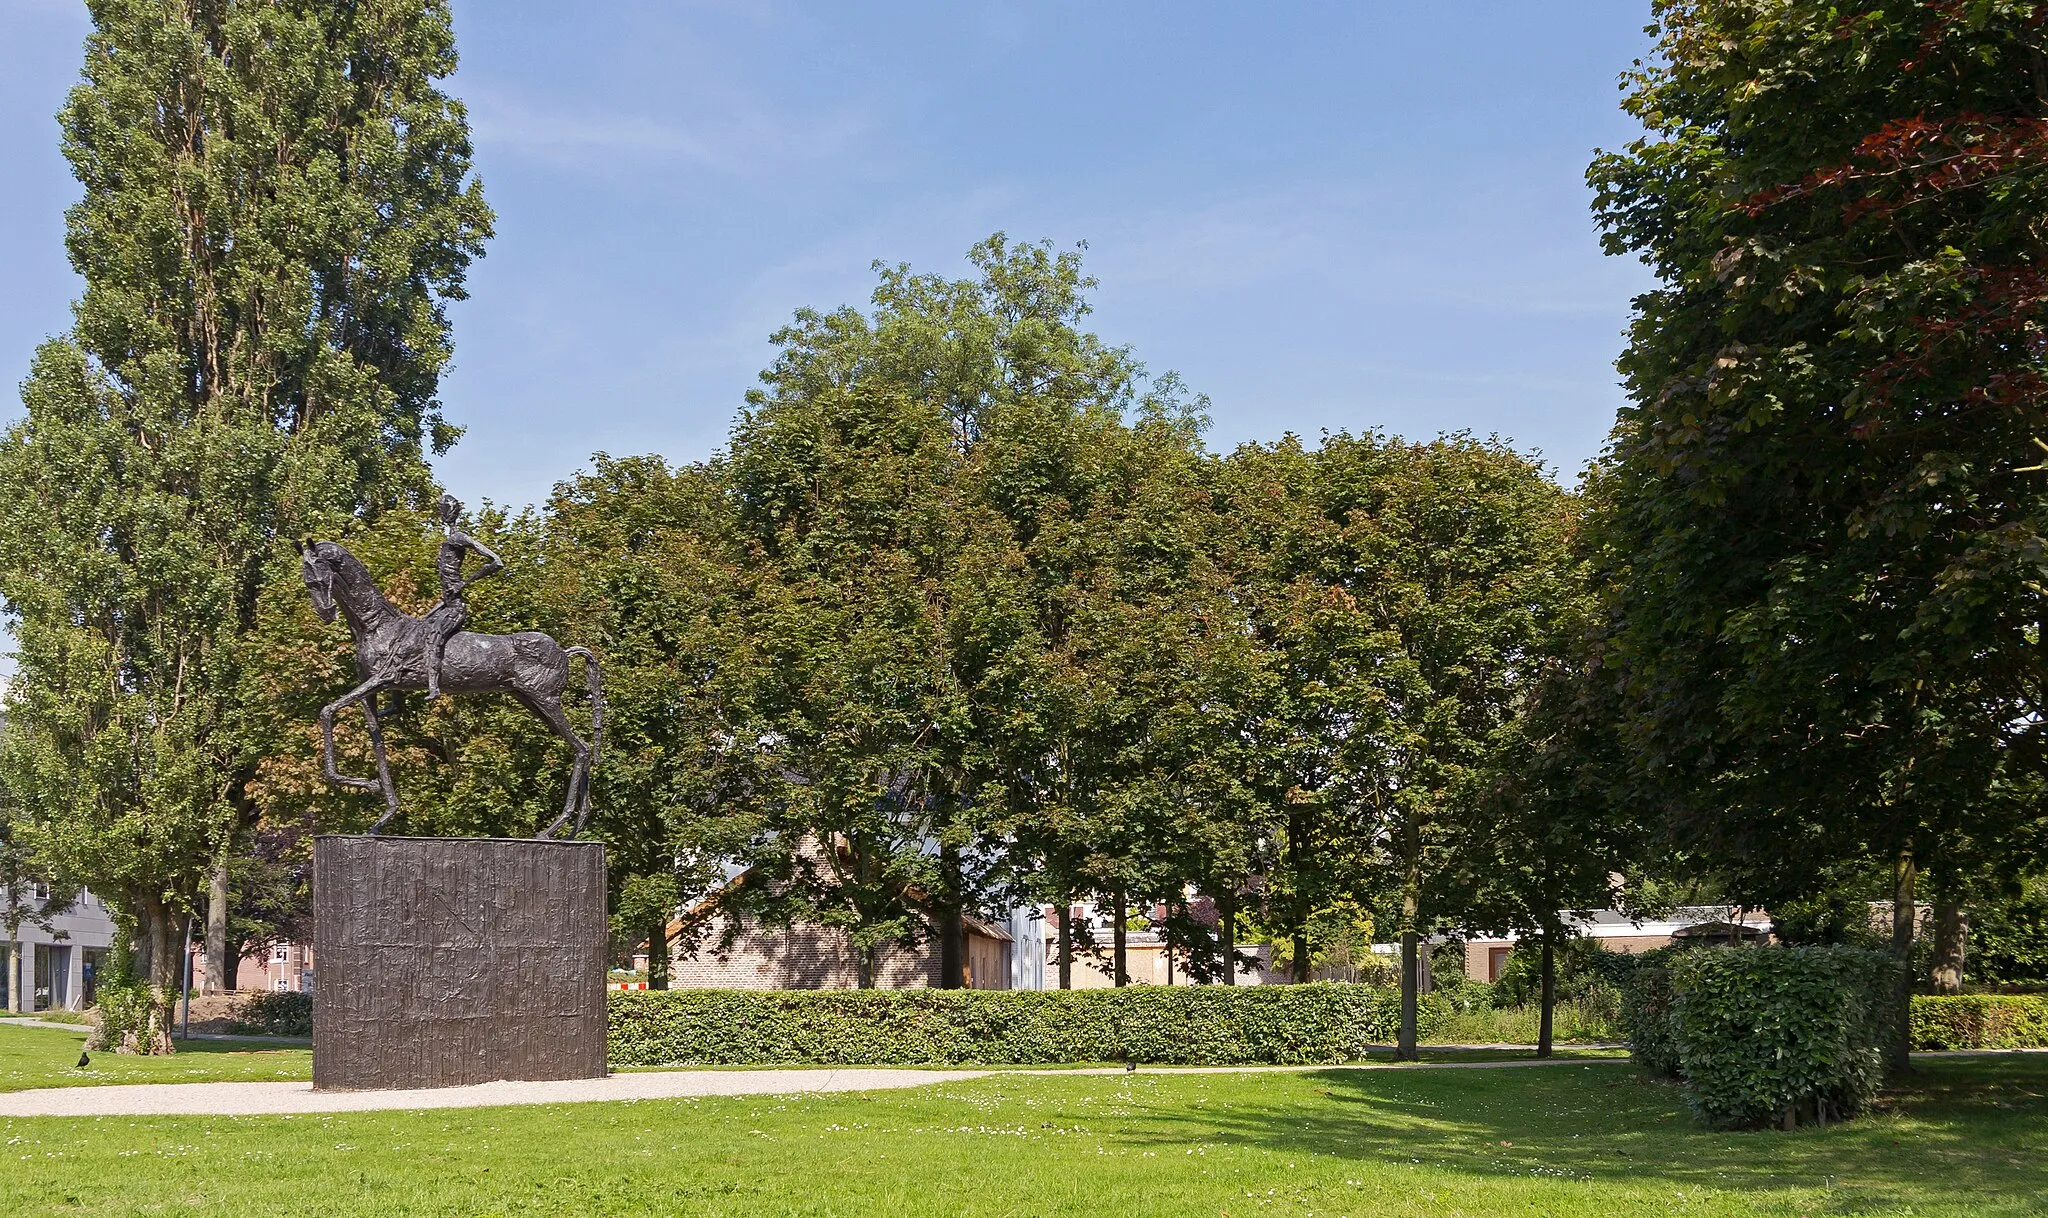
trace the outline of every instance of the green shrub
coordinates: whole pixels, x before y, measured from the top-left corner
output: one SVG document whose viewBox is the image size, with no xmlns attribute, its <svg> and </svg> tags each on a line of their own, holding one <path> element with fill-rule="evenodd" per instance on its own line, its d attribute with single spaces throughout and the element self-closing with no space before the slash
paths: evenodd
<svg viewBox="0 0 2048 1218">
<path fill-rule="evenodd" d="M 1679 1078 L 1679 1054 L 1672 1021 L 1672 978 L 1669 953 L 1660 950 L 1643 954 L 1636 967 L 1622 983 L 1620 1021 L 1634 1061 L 1646 1072 L 1661 1078 L 1674 1079 Z"/>
<path fill-rule="evenodd" d="M 116 979 L 97 984 L 95 998 L 98 1024 L 87 1040 L 90 1049 L 146 1055 L 172 1052 L 169 1037 L 170 994 L 143 983 L 131 980 Z"/>
<path fill-rule="evenodd" d="M 1387 988 L 1343 983 L 1318 983 L 1298 986 L 1160 987 L 1065 991 L 745 991 L 699 990 L 614 992 L 610 999 L 609 1060 L 616 1065 L 862 1064 L 1035 1064 L 1119 1060 L 1167 1064 L 1333 1063 L 1363 1058 L 1368 1046 L 1392 1041 L 1398 1024 L 1399 994 Z M 1417 1022 L 1424 1035 L 1443 1014 L 1441 1002 L 1425 995 Z"/>
<path fill-rule="evenodd" d="M 1619 973 L 1628 969 L 1632 959 L 1626 954 L 1605 949 L 1597 939 L 1573 935 L 1559 940 L 1554 953 L 1557 1001 L 1577 1001 L 1601 985 L 1615 986 Z M 1493 984 L 1495 1004 L 1504 1009 L 1540 1004 L 1541 993 L 1541 938 L 1526 935 L 1515 942 L 1497 980 Z"/>
<path fill-rule="evenodd" d="M 1439 976 L 1432 993 L 1452 1012 L 1466 1014 L 1488 1010 L 1498 1006 L 1492 983 L 1472 980 L 1459 974 L 1452 979 L 1447 980 Z"/>
<path fill-rule="evenodd" d="M 2048 1048 L 2048 997 L 2015 995 L 1922 996 L 1913 997 L 1910 1018 L 1911 1043 L 1915 1049 L 1931 1050 Z"/>
<path fill-rule="evenodd" d="M 1848 1118 L 1863 1109 L 1882 1082 L 1887 1001 L 1893 973 L 1889 959 L 1882 953 L 1854 947 L 1759 947 L 1682 953 L 1671 960 L 1670 1026 L 1689 1105 L 1704 1122 L 1715 1127 L 1749 1128 Z"/>
<path fill-rule="evenodd" d="M 271 992 L 253 995 L 236 1006 L 229 1023 L 230 1031 L 237 1034 L 303 1037 L 312 1035 L 312 995 L 307 993 Z"/>
<path fill-rule="evenodd" d="M 1439 1043 L 1467 1043 L 1536 1045 L 1540 1026 L 1540 1007 L 1535 1005 L 1502 1009 L 1483 1005 L 1465 1009 L 1455 1008 L 1433 1027 L 1431 1039 Z M 1606 1042 L 1620 1037 L 1612 1011 L 1595 998 L 1557 1002 L 1553 1012 L 1553 1040 L 1557 1044 Z"/>
</svg>

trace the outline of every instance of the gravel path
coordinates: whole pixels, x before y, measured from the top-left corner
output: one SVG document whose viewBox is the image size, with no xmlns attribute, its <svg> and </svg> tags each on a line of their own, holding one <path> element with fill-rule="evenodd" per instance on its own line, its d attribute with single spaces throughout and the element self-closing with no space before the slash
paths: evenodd
<svg viewBox="0 0 2048 1218">
<path fill-rule="evenodd" d="M 982 1077 L 988 1071 L 888 1069 L 632 1072 L 599 1079 L 543 1082 L 496 1082 L 467 1087 L 373 1091 L 315 1091 L 308 1082 L 225 1082 L 90 1086 L 39 1089 L 0 1094 L 0 1117 L 156 1115 L 262 1115 L 525 1105 L 732 1095 L 766 1095 L 892 1089 Z"/>
<path fill-rule="evenodd" d="M 109 1085 L 34 1089 L 0 1094 L 0 1118 L 46 1116 L 256 1115 L 454 1108 L 720 1096 L 796 1094 L 895 1089 L 1008 1074 L 1094 1076 L 1125 1074 L 1121 1066 L 1056 1070 L 967 1070 L 884 1068 L 638 1071 L 598 1079 L 545 1082 L 497 1082 L 466 1087 L 375 1091 L 315 1091 L 308 1082 L 233 1082 Z M 1145 1067 L 1143 1073 L 1231 1074 L 1356 1070 L 1476 1068 L 1599 1064 L 1599 1059 L 1561 1059 L 1456 1063 L 1361 1063 L 1352 1065 Z"/>
</svg>

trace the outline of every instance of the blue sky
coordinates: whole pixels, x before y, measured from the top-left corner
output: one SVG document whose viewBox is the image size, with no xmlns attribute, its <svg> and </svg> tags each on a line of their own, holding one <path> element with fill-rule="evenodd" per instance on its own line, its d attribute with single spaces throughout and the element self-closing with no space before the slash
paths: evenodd
<svg viewBox="0 0 2048 1218">
<path fill-rule="evenodd" d="M 457 357 L 442 396 L 466 436 L 440 465 L 443 481 L 464 498 L 531 503 L 598 451 L 698 459 L 716 450 L 771 349 L 766 336 L 796 308 L 865 301 L 875 258 L 960 274 L 966 247 L 991 232 L 1089 245 L 1098 332 L 1212 398 L 1212 447 L 1339 428 L 1498 433 L 1544 453 L 1567 481 L 1599 448 L 1621 399 L 1613 369 L 1631 296 L 1650 282 L 1640 265 L 1600 255 L 1582 174 L 1594 150 L 1631 139 L 1616 78 L 1646 48 L 1647 0 L 1228 3 L 798 3 L 779 0 L 583 4 L 455 0 L 462 68 L 448 86 L 471 106 L 479 169 L 500 225 L 455 315 Z M 63 259 L 61 211 L 77 191 L 57 150 L 53 114 L 75 76 L 86 23 L 82 5 L 54 0 L 6 0 L 0 27 L 0 379 L 18 385 L 36 342 L 65 328 L 79 286 Z M 0 400 L 0 422 L 20 413 L 13 393 Z"/>
</svg>

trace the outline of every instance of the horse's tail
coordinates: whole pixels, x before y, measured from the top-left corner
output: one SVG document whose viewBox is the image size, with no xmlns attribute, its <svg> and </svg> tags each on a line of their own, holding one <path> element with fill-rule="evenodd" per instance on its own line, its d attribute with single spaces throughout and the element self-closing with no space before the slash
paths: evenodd
<svg viewBox="0 0 2048 1218">
<path fill-rule="evenodd" d="M 592 703 L 592 733 L 590 743 L 590 773 L 595 770 L 601 745 L 604 711 L 604 703 L 600 668 L 597 658 L 588 648 L 579 645 L 564 648 L 565 656 L 581 656 L 584 661 L 586 687 Z"/>
</svg>

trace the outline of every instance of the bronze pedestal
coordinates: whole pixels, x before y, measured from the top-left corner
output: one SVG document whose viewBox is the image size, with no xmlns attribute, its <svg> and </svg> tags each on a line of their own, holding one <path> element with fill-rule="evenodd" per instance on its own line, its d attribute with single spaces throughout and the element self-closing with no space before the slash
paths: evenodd
<svg viewBox="0 0 2048 1218">
<path fill-rule="evenodd" d="M 314 1086 L 321 1089 L 378 1089 L 457 1086 L 500 1080 L 547 1080 L 601 1077 L 606 1073 L 606 866 L 602 844 L 540 840 L 322 836 L 315 841 Z"/>
</svg>

